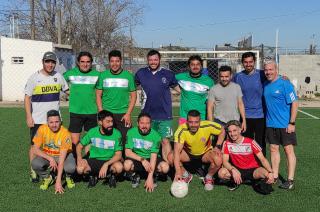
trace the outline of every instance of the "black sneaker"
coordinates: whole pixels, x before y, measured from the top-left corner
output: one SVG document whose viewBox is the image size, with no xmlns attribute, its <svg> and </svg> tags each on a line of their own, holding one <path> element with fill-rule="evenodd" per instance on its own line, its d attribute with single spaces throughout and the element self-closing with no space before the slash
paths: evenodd
<svg viewBox="0 0 320 212">
<path fill-rule="evenodd" d="M 97 177 L 95 176 L 89 175 L 88 188 L 90 188 L 95 187 L 98 181 Z"/>
<path fill-rule="evenodd" d="M 140 178 L 139 174 L 134 173 L 131 178 L 131 182 L 132 188 L 137 188 L 139 186 L 140 182 Z"/>
<path fill-rule="evenodd" d="M 239 188 L 239 185 L 234 182 L 235 181 L 230 181 L 227 186 L 229 191 L 234 191 Z"/>
<path fill-rule="evenodd" d="M 279 188 L 283 189 L 292 190 L 294 189 L 294 181 L 292 180 L 288 180 L 286 181 L 280 185 L 279 184 Z"/>
<path fill-rule="evenodd" d="M 116 178 L 114 174 L 111 174 L 109 178 L 108 183 L 110 188 L 116 188 Z"/>
</svg>

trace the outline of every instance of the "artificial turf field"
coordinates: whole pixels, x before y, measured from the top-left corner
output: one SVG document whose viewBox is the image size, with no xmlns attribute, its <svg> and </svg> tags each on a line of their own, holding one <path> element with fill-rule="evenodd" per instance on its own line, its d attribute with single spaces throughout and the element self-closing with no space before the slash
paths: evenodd
<svg viewBox="0 0 320 212">
<path fill-rule="evenodd" d="M 146 193 L 143 188 L 143 182 L 138 189 L 132 189 L 130 182 L 126 181 L 117 184 L 117 189 L 111 189 L 99 182 L 95 188 L 87 189 L 87 183 L 79 182 L 73 190 L 66 189 L 63 195 L 54 195 L 54 186 L 50 187 L 48 191 L 44 192 L 39 189 L 39 184 L 32 184 L 29 180 L 28 150 L 29 146 L 29 132 L 25 122 L 24 108 L 0 108 L 0 145 L 1 149 L 0 174 L 0 211 L 164 211 L 262 211 L 320 211 L 320 145 L 319 133 L 320 120 L 299 112 L 296 129 L 298 138 L 298 146 L 296 147 L 297 167 L 295 181 L 296 188 L 292 191 L 281 190 L 274 186 L 275 191 L 271 195 L 263 196 L 254 192 L 250 186 L 242 186 L 234 192 L 229 192 L 225 186 L 217 186 L 210 192 L 204 191 L 201 181 L 195 176 L 190 184 L 188 195 L 183 199 L 175 199 L 169 193 L 171 181 L 158 183 L 158 188 L 152 193 Z M 302 110 L 312 115 L 320 117 L 320 108 L 304 108 Z M 69 120 L 67 108 L 63 108 L 62 113 L 64 125 L 68 126 Z M 285 160 L 282 160 L 280 173 L 285 177 Z M 178 112 L 175 108 L 174 112 L 176 116 Z M 286 158 L 282 153 L 282 159 Z"/>
</svg>

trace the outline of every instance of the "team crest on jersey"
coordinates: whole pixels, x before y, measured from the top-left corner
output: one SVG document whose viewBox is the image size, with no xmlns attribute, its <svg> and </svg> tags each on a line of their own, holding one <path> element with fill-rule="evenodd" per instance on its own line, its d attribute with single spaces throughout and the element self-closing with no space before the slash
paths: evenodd
<svg viewBox="0 0 320 212">
<path fill-rule="evenodd" d="M 206 138 L 204 137 L 203 136 L 200 140 L 203 142 L 206 142 Z"/>
<path fill-rule="evenodd" d="M 162 83 L 165 84 L 166 84 L 167 80 L 165 77 L 162 77 Z"/>
<path fill-rule="evenodd" d="M 54 78 L 54 82 L 57 82 L 57 78 Z"/>
</svg>

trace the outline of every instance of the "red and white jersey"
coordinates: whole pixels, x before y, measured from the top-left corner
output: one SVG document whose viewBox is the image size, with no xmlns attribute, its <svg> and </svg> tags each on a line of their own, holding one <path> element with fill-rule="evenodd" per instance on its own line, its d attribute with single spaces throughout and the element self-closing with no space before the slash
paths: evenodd
<svg viewBox="0 0 320 212">
<path fill-rule="evenodd" d="M 255 157 L 255 154 L 257 154 L 261 152 L 261 148 L 253 139 L 244 137 L 243 138 L 242 142 L 238 144 L 232 142 L 228 140 L 225 142 L 223 152 L 225 154 L 229 154 L 230 159 L 232 164 L 236 167 L 242 169 L 248 169 L 260 167 Z"/>
</svg>

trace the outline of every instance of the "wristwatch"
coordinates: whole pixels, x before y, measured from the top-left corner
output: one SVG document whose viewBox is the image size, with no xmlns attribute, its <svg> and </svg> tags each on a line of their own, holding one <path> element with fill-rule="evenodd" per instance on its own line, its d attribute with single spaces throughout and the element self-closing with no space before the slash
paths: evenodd
<svg viewBox="0 0 320 212">
<path fill-rule="evenodd" d="M 289 122 L 289 124 L 294 125 L 295 125 L 295 122 Z"/>
</svg>

